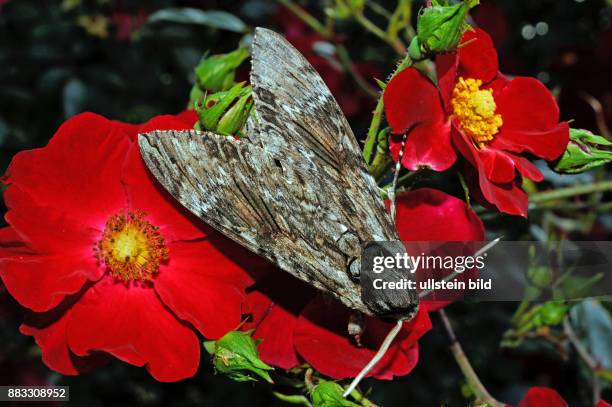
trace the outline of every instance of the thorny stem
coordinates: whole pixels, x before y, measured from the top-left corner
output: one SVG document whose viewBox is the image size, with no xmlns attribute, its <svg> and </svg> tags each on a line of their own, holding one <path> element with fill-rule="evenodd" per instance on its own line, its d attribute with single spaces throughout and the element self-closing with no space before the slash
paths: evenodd
<svg viewBox="0 0 612 407">
<path fill-rule="evenodd" d="M 280 4 L 284 6 L 312 29 L 319 34 L 325 39 L 334 43 L 339 61 L 343 68 L 353 79 L 364 92 L 371 97 L 375 98 L 378 94 L 377 90 L 368 83 L 355 67 L 346 48 L 342 45 L 337 43 L 331 28 L 323 24 L 316 18 L 291 0 L 277 0 Z"/>
<path fill-rule="evenodd" d="M 506 405 L 500 402 L 491 396 L 480 380 L 470 363 L 461 346 L 458 341 L 449 319 L 444 310 L 442 309 L 438 311 L 446 331 L 451 341 L 450 349 L 465 378 L 472 389 L 476 397 L 478 402 L 485 402 L 494 407 L 503 407 Z"/>
<path fill-rule="evenodd" d="M 368 131 L 363 151 L 363 157 L 368 165 L 371 161 L 373 152 L 383 115 L 384 111 L 384 104 L 383 93 L 381 92 L 375 109 L 372 118 L 369 130 Z M 414 64 L 412 60 L 407 54 L 396 68 L 390 77 L 389 81 L 400 72 Z"/>
<path fill-rule="evenodd" d="M 591 371 L 593 376 L 593 405 L 597 404 L 601 398 L 601 388 L 599 380 L 597 376 L 597 371 L 601 369 L 601 364 L 590 354 L 586 348 L 577 337 L 572 327 L 568 317 L 566 316 L 563 322 L 563 327 L 565 335 L 576 350 L 576 351 L 579 356 Z"/>
</svg>

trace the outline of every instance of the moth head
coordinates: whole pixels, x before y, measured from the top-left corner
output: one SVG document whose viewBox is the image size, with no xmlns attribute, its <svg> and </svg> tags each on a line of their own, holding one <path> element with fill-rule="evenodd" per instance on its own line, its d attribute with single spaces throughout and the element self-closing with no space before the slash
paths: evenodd
<svg viewBox="0 0 612 407">
<path fill-rule="evenodd" d="M 419 298 L 416 290 L 415 275 L 413 265 L 402 242 L 396 241 L 392 242 L 372 242 L 366 245 L 359 261 L 360 266 L 359 277 L 361 288 L 361 299 L 371 312 L 380 317 L 386 317 L 395 319 L 410 320 L 417 314 L 419 303 Z"/>
</svg>

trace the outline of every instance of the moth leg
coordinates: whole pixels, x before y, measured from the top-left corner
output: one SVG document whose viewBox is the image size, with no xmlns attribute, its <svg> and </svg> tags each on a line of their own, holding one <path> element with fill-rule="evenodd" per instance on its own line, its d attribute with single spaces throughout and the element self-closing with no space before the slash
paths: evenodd
<svg viewBox="0 0 612 407">
<path fill-rule="evenodd" d="M 348 327 L 348 334 L 353 338 L 355 342 L 358 347 L 362 347 L 361 338 L 365 331 L 365 320 L 363 314 L 360 312 L 354 312 L 350 315 L 347 329 Z"/>
</svg>

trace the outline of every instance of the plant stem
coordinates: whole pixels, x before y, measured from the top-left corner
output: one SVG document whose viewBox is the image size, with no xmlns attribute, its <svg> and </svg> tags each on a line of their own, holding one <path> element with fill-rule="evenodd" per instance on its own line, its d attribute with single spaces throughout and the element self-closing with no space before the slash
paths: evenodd
<svg viewBox="0 0 612 407">
<path fill-rule="evenodd" d="M 536 204 L 548 201 L 567 198 L 579 195 L 590 194 L 590 193 L 608 191 L 612 190 L 612 180 L 607 180 L 585 185 L 578 185 L 566 188 L 559 189 L 535 193 L 529 196 L 530 203 Z"/>
<path fill-rule="evenodd" d="M 331 29 L 291 0 L 276 0 L 288 9 L 313 30 L 319 34 L 325 39 L 334 43 L 339 61 L 343 68 L 353 79 L 364 92 L 371 97 L 376 98 L 379 92 L 372 86 L 365 79 L 358 71 L 355 67 L 346 48 L 342 45 L 336 42 L 333 31 Z"/>
<path fill-rule="evenodd" d="M 403 175 L 398 178 L 396 187 L 400 187 L 405 185 L 415 176 L 420 172 L 418 171 L 412 171 L 414 172 L 410 172 Z M 388 192 L 391 187 L 392 187 L 393 183 L 390 183 L 380 188 L 380 194 L 382 199 L 386 199 L 388 196 Z"/>
<path fill-rule="evenodd" d="M 577 337 L 567 316 L 564 319 L 563 324 L 564 332 L 566 336 L 575 349 L 579 356 L 591 371 L 593 376 L 592 378 L 593 384 L 593 405 L 597 404 L 601 398 L 601 388 L 597 374 L 597 371 L 601 369 L 600 363 L 591 355 L 583 344 Z"/>
<path fill-rule="evenodd" d="M 366 161 L 366 165 L 370 163 L 372 157 L 372 153 L 375 145 L 377 136 L 380 126 L 382 120 L 382 116 L 384 111 L 384 100 L 381 93 L 378 100 L 377 104 L 372 117 L 371 123 L 369 128 L 364 146 L 363 153 L 364 160 Z"/>
<path fill-rule="evenodd" d="M 327 39 L 329 39 L 333 34 L 321 23 L 313 16 L 302 8 L 296 4 L 291 0 L 276 0 L 288 9 L 311 28 L 318 33 Z"/>
<path fill-rule="evenodd" d="M 353 14 L 353 15 L 358 22 L 368 31 L 392 47 L 397 54 L 401 55 L 405 55 L 407 51 L 406 47 L 403 43 L 399 38 L 395 39 L 390 38 L 384 31 L 377 26 L 371 21 L 361 12 L 357 12 Z"/>
<path fill-rule="evenodd" d="M 336 44 L 336 51 L 339 60 L 344 69 L 347 71 L 360 88 L 369 96 L 374 99 L 378 98 L 379 93 L 377 89 L 368 83 L 366 79 L 362 76 L 356 68 L 351 59 L 347 50 L 344 46 L 340 44 Z"/>
<path fill-rule="evenodd" d="M 371 163 L 372 154 L 376 141 L 384 111 L 384 104 L 383 93 L 381 93 L 374 111 L 369 130 L 368 131 L 363 151 L 363 157 L 367 164 Z M 412 60 L 407 54 L 398 65 L 392 74 L 389 80 L 390 80 L 400 72 L 414 64 Z"/>
<path fill-rule="evenodd" d="M 478 403 L 485 403 L 485 402 L 494 407 L 505 407 L 506 404 L 500 402 L 491 396 L 480 380 L 470 363 L 461 346 L 458 341 L 449 319 L 444 310 L 442 309 L 438 311 L 446 331 L 451 341 L 450 349 L 465 378 L 472 389 L 476 397 Z"/>
</svg>

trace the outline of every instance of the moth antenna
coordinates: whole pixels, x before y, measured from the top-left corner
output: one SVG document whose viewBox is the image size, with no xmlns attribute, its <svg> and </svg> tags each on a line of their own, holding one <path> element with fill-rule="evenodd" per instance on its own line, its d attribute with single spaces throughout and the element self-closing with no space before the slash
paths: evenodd
<svg viewBox="0 0 612 407">
<path fill-rule="evenodd" d="M 400 331 L 403 325 L 403 320 L 399 319 L 401 320 L 397 320 L 396 324 L 390 332 L 386 336 L 377 352 L 363 369 L 359 373 L 353 380 L 343 394 L 345 398 L 356 389 L 356 388 L 361 381 L 370 371 L 382 358 L 388 350 L 393 341 L 396 337 Z"/>
<path fill-rule="evenodd" d="M 407 137 L 407 131 L 403 136 L 401 146 L 398 157 L 398 160 L 396 164 L 395 171 L 392 184 L 390 190 L 388 191 L 388 195 L 390 202 L 390 211 L 391 215 L 392 223 L 395 224 L 396 211 L 396 207 L 395 202 L 396 194 L 395 194 L 397 186 L 399 175 L 401 168 L 401 163 Z"/>
</svg>

